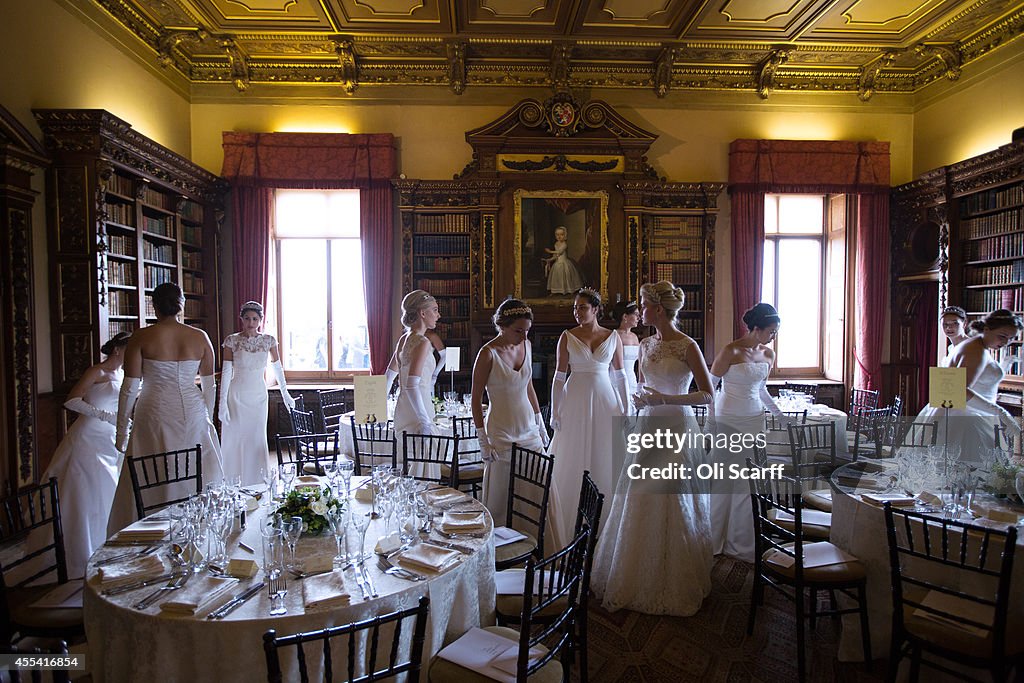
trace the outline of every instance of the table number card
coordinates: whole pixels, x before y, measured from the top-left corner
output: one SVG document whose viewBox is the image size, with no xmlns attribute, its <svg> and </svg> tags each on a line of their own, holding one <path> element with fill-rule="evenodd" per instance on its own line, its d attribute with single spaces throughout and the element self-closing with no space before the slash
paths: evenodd
<svg viewBox="0 0 1024 683">
<path fill-rule="evenodd" d="M 966 408 L 966 368 L 951 367 L 953 368 L 931 367 L 929 371 L 929 404 L 934 407 L 942 407 L 960 409 Z"/>
<path fill-rule="evenodd" d="M 456 372 L 460 370 L 461 352 L 461 347 L 446 347 L 444 371 Z"/>
<path fill-rule="evenodd" d="M 370 376 L 354 376 L 354 417 L 356 422 L 360 424 L 379 422 L 385 422 L 387 418 L 387 388 L 384 376 L 378 375 Z"/>
</svg>

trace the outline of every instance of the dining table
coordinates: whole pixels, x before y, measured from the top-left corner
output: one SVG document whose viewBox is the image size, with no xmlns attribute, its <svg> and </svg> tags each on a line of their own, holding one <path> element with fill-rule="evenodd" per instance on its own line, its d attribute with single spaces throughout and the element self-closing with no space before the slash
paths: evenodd
<svg viewBox="0 0 1024 683">
<path fill-rule="evenodd" d="M 823 404 L 812 404 L 805 407 L 807 414 L 805 424 L 826 424 L 830 422 L 835 423 L 835 447 L 837 459 L 849 459 L 849 445 L 846 434 L 848 419 L 847 413 Z M 790 453 L 788 433 L 784 431 L 772 432 L 768 433 L 767 449 L 768 455 L 774 458 L 790 458 Z"/>
<path fill-rule="evenodd" d="M 493 625 L 495 617 L 495 583 L 493 521 L 483 505 L 468 496 L 447 488 L 431 487 L 432 500 L 446 502 L 431 506 L 431 514 L 439 522 L 447 509 L 481 513 L 484 527 L 476 533 L 451 537 L 432 527 L 414 542 L 455 548 L 459 555 L 457 564 L 441 572 L 419 571 L 420 580 L 386 573 L 371 554 L 384 532 L 384 519 L 370 520 L 363 547 L 369 557 L 362 565 L 377 596 L 365 597 L 357 580 L 358 565 L 334 569 L 350 598 L 328 607 L 305 607 L 303 580 L 289 572 L 284 614 L 272 616 L 268 588 L 264 588 L 222 619 L 207 618 L 218 606 L 267 580 L 261 568 L 253 577 L 240 579 L 220 600 L 191 614 L 175 615 L 159 607 L 164 598 L 141 610 L 135 606 L 154 586 L 115 595 L 106 595 L 101 585 L 100 566 L 110 567 L 109 558 L 152 548 L 148 545 L 120 545 L 113 539 L 96 551 L 87 569 L 83 604 L 93 681 L 266 681 L 263 635 L 272 628 L 279 636 L 343 625 L 416 606 L 422 595 L 430 596 L 423 661 L 471 628 Z M 262 566 L 261 526 L 277 507 L 264 505 L 248 513 L 246 527 L 228 537 L 227 550 L 231 559 L 254 560 Z M 337 543 L 331 533 L 299 538 L 294 553 L 304 567 L 331 566 Z M 285 680 L 297 679 L 294 653 L 283 653 L 282 662 Z M 352 515 L 368 515 L 372 504 L 360 495 L 350 499 Z M 312 678 L 320 677 L 318 651 L 307 646 Z M 346 661 L 347 646 L 337 643 L 332 646 L 340 662 Z M 356 643 L 362 656 L 369 647 L 364 638 Z M 359 476 L 351 479 L 354 492 L 364 483 Z M 209 572 L 201 571 L 189 580 L 196 581 Z M 167 545 L 165 538 L 157 552 L 164 553 Z M 167 515 L 166 509 L 150 517 Z"/>
</svg>

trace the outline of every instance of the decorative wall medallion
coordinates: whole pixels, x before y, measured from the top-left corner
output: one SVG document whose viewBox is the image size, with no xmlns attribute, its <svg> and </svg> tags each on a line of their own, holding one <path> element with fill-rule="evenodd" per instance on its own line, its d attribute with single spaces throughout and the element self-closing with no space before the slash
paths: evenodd
<svg viewBox="0 0 1024 683">
<path fill-rule="evenodd" d="M 582 120 L 580 116 L 580 103 L 570 95 L 563 93 L 550 98 L 544 103 L 545 117 L 547 128 L 554 135 L 560 137 L 570 136 L 579 131 L 582 126 Z"/>
</svg>

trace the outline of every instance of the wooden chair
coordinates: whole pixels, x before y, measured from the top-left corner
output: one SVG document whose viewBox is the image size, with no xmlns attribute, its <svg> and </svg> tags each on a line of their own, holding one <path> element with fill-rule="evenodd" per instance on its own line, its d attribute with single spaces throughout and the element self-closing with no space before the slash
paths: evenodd
<svg viewBox="0 0 1024 683">
<path fill-rule="evenodd" d="M 879 392 L 874 390 L 852 389 L 850 398 L 848 414 L 852 417 L 864 410 L 874 409 L 878 407 Z"/>
<path fill-rule="evenodd" d="M 876 447 L 875 457 L 894 457 L 904 448 L 928 448 L 937 444 L 938 430 L 938 424 L 937 420 L 929 421 L 918 421 L 916 417 L 903 417 L 893 416 L 888 420 L 879 422 L 874 440 Z"/>
<path fill-rule="evenodd" d="M 516 682 L 523 682 L 534 676 L 543 681 L 556 680 L 568 681 L 574 652 L 576 647 L 574 623 L 585 617 L 579 602 L 589 549 L 592 545 L 590 527 L 585 525 L 583 530 L 563 549 L 540 561 L 532 557 L 527 561 L 519 630 L 501 626 L 486 627 L 485 630 L 519 644 L 516 671 Z M 460 683 L 483 680 L 482 675 L 437 656 L 430 664 L 429 679 L 432 683 Z M 531 650 L 543 648 L 543 653 L 531 659 Z M 561 673 L 555 669 L 557 657 L 561 662 Z"/>
<path fill-rule="evenodd" d="M 779 432 L 788 436 L 787 428 L 784 425 L 784 421 L 767 411 L 765 413 L 765 428 L 767 432 Z M 806 424 L 808 411 L 804 410 L 802 411 L 782 411 L 782 416 L 788 418 L 790 422 L 794 422 L 797 424 Z"/>
<path fill-rule="evenodd" d="M 1007 617 L 1017 533 L 1016 527 L 1010 526 L 1004 530 L 933 517 L 907 510 L 897 509 L 886 503 L 884 508 L 891 569 L 893 615 L 889 680 L 895 680 L 901 657 L 911 656 L 910 680 L 917 681 L 921 663 L 963 679 L 967 676 L 936 661 L 924 658 L 924 653 L 952 662 L 987 669 L 995 681 L 1007 680 L 1012 665 L 1024 666 L 1024 643 L 1017 633 L 1007 634 Z"/>
<path fill-rule="evenodd" d="M 277 402 L 277 432 L 286 435 L 294 434 L 294 430 L 292 424 L 291 412 L 283 402 Z M 298 394 L 293 397 L 295 401 L 295 410 L 304 411 L 304 402 L 302 394 Z"/>
<path fill-rule="evenodd" d="M 35 636 L 70 639 L 84 634 L 82 608 L 38 608 L 31 605 L 59 585 L 68 582 L 66 561 L 56 478 L 50 478 L 47 482 L 30 486 L 0 499 L 0 546 L 7 548 L 21 546 L 30 548 L 18 557 L 0 566 L 0 626 L 3 630 L 0 645 L 7 647 L 18 636 Z M 44 535 L 45 545 L 27 544 L 33 532 Z M 50 581 L 42 585 L 35 585 L 41 581 Z"/>
<path fill-rule="evenodd" d="M 826 479 L 836 467 L 835 422 L 803 424 L 792 424 L 788 427 L 791 459 L 790 464 L 792 475 L 802 482 Z"/>
<path fill-rule="evenodd" d="M 484 466 L 479 445 L 475 448 L 469 448 L 468 444 L 477 439 L 477 432 L 472 417 L 452 417 L 452 435 L 459 438 L 459 446 L 456 456 L 459 461 L 460 477 L 460 485 L 468 485 L 473 498 L 477 498 L 482 487 Z"/>
<path fill-rule="evenodd" d="M 339 435 L 336 430 L 328 433 L 295 435 L 285 436 L 279 434 L 275 436 L 275 448 L 279 467 L 289 462 L 295 464 L 297 473 L 324 475 L 323 464 L 329 462 L 337 462 Z"/>
<path fill-rule="evenodd" d="M 703 429 L 706 425 L 708 409 L 706 405 L 696 405 L 692 407 L 697 424 Z"/>
<path fill-rule="evenodd" d="M 554 458 L 547 454 L 513 445 L 511 452 L 509 485 L 506 512 L 505 525 L 525 534 L 528 538 L 495 549 L 495 564 L 498 571 L 522 564 L 530 556 L 539 556 L 543 551 Z"/>
<path fill-rule="evenodd" d="M 902 413 L 903 401 L 902 397 L 897 394 L 893 399 L 891 404 L 892 416 L 895 417 L 900 417 Z"/>
<path fill-rule="evenodd" d="M 128 456 L 125 463 L 131 478 L 137 516 L 140 520 L 151 513 L 187 499 L 190 495 L 202 493 L 203 486 L 202 463 L 202 448 L 199 444 L 192 448 L 140 456 Z"/>
<path fill-rule="evenodd" d="M 354 474 L 360 476 L 371 473 L 373 465 L 389 463 L 392 467 L 397 467 L 397 447 L 392 421 L 360 424 L 356 422 L 354 417 L 350 417 L 353 447 Z"/>
<path fill-rule="evenodd" d="M 806 680 L 806 664 L 804 618 L 809 617 L 813 629 L 817 616 L 833 616 L 856 613 L 860 615 L 862 640 L 867 670 L 871 668 L 871 647 L 866 604 L 866 571 L 862 563 L 852 556 L 844 555 L 845 561 L 824 566 L 814 566 L 813 557 L 822 550 L 832 553 L 843 552 L 826 541 L 806 542 L 804 536 L 803 513 L 799 480 L 787 477 L 750 479 L 751 499 L 755 537 L 755 554 L 754 579 L 748 623 L 748 634 L 753 634 L 758 606 L 763 603 L 764 589 L 767 585 L 795 603 L 796 612 L 798 675 L 800 681 Z M 838 609 L 832 599 L 830 609 L 819 609 L 817 596 L 822 590 L 832 594 L 837 590 L 855 601 L 857 607 Z M 792 522 L 784 526 L 779 522 L 786 517 Z M 747 466 L 752 468 L 755 464 L 748 459 Z"/>
<path fill-rule="evenodd" d="M 318 433 L 316 426 L 316 419 L 312 412 L 300 410 L 297 408 L 290 412 L 290 416 L 293 435 L 310 435 Z"/>
<path fill-rule="evenodd" d="M 879 408 L 863 409 L 856 414 L 850 414 L 847 438 L 852 461 L 856 461 L 861 457 L 879 457 L 881 446 L 878 442 L 879 437 L 885 434 L 889 424 L 892 420 L 892 410 L 891 406 Z"/>
<path fill-rule="evenodd" d="M 278 637 L 275 630 L 268 630 L 263 637 L 269 683 L 284 683 L 280 655 L 281 650 L 294 646 L 299 680 L 308 682 L 309 676 L 305 643 L 317 643 L 315 651 L 323 672 L 319 680 L 361 683 L 389 679 L 405 673 L 408 681 L 419 681 L 429 603 L 429 597 L 423 596 L 415 607 L 397 611 L 346 625 L 330 627 L 314 631 Z M 336 671 L 331 645 L 332 639 L 348 638 L 347 655 L 347 667 L 342 671 Z M 381 628 L 393 630 L 390 643 L 381 643 Z M 412 634 L 407 643 L 403 643 L 403 636 L 410 620 Z M 366 651 L 356 643 L 362 636 L 366 638 Z M 358 676 L 355 671 L 365 669 L 367 673 Z M 400 654 L 400 650 L 408 649 L 408 655 Z"/>
<path fill-rule="evenodd" d="M 994 441 L 995 447 L 1008 452 L 1013 453 L 1015 448 L 1015 438 L 1013 434 L 1010 434 L 1002 424 L 997 422 L 994 426 Z"/>
<path fill-rule="evenodd" d="M 403 473 L 420 481 L 439 482 L 457 489 L 459 473 L 459 463 L 454 456 L 458 449 L 458 437 L 430 434 L 418 434 L 403 432 L 403 444 L 401 462 Z M 436 477 L 424 473 L 437 471 Z"/>
<path fill-rule="evenodd" d="M 345 416 L 353 408 L 353 389 L 341 389 L 321 390 L 317 391 L 317 402 L 315 415 L 316 427 L 319 432 L 337 431 Z"/>
<path fill-rule="evenodd" d="M 819 389 L 819 385 L 817 384 L 788 382 L 785 383 L 783 388 L 795 392 L 804 394 L 810 397 L 812 403 L 816 403 Z"/>
</svg>

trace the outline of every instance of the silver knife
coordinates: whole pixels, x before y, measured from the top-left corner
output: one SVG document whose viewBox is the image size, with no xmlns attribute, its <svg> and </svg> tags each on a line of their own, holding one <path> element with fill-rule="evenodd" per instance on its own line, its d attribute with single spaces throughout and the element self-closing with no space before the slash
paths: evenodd
<svg viewBox="0 0 1024 683">
<path fill-rule="evenodd" d="M 361 590 L 365 601 L 371 598 L 364 576 L 361 571 L 362 567 L 359 565 L 354 565 L 354 573 L 357 584 Z"/>
<path fill-rule="evenodd" d="M 366 568 L 365 563 L 359 566 L 362 572 L 365 579 L 370 592 L 373 597 L 378 597 L 378 593 Z"/>
<path fill-rule="evenodd" d="M 145 580 L 136 582 L 126 585 L 114 587 L 100 592 L 104 595 L 111 596 L 116 595 L 152 585 L 175 578 L 177 575 L 173 573 L 168 573 Z"/>
<path fill-rule="evenodd" d="M 253 586 L 236 596 L 219 608 L 208 615 L 206 619 L 222 619 L 258 593 L 266 586 L 265 582 Z"/>
<path fill-rule="evenodd" d="M 187 572 L 177 576 L 169 581 L 166 585 L 162 586 L 133 605 L 133 609 L 146 609 L 162 596 L 166 593 L 181 589 L 193 574 Z"/>
</svg>

